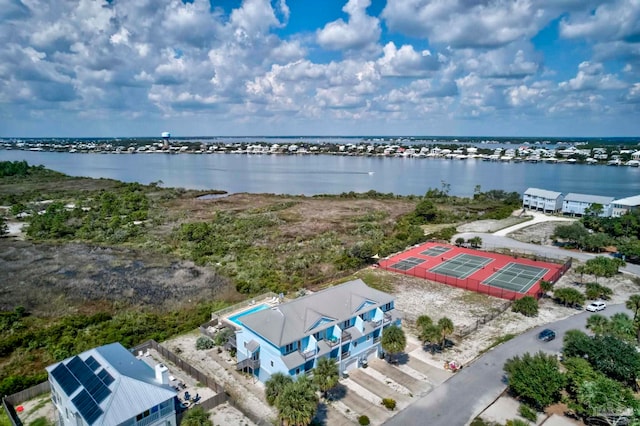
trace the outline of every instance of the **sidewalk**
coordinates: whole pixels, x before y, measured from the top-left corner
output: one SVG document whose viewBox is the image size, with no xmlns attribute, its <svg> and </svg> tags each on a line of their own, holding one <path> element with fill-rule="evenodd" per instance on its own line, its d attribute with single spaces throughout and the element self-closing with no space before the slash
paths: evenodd
<svg viewBox="0 0 640 426">
<path fill-rule="evenodd" d="M 554 216 L 550 216 L 540 212 L 532 211 L 528 211 L 524 214 L 527 216 L 533 216 L 532 220 L 511 226 L 497 231 L 493 233 L 493 235 L 500 236 L 505 236 L 514 231 L 534 225 L 539 223 L 555 221 L 558 222 L 572 222 L 578 220 L 575 218 L 562 217 Z"/>
</svg>

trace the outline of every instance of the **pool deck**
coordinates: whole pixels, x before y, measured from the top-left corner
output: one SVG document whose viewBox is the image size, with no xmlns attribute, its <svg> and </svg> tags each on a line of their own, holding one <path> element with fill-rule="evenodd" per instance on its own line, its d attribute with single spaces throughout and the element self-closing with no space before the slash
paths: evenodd
<svg viewBox="0 0 640 426">
<path fill-rule="evenodd" d="M 280 299 L 276 297 L 266 298 L 258 300 L 253 299 L 246 305 L 242 307 L 227 313 L 219 319 L 218 329 L 226 327 L 238 330 L 242 327 L 230 319 L 235 316 L 244 312 L 249 311 L 257 306 L 264 305 L 268 306 L 268 308 L 271 308 L 280 304 L 281 304 Z"/>
</svg>

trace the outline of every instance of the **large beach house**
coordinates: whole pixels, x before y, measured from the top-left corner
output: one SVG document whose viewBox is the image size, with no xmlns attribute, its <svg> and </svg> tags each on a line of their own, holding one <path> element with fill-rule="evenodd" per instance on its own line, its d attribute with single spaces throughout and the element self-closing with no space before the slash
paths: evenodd
<svg viewBox="0 0 640 426">
<path fill-rule="evenodd" d="M 528 188 L 523 195 L 523 208 L 528 208 L 532 210 L 537 210 L 542 211 L 545 213 L 555 213 L 561 211 L 563 203 L 563 198 L 562 193 L 558 192 L 535 188 Z"/>
<path fill-rule="evenodd" d="M 611 215 L 614 217 L 619 217 L 629 212 L 636 211 L 640 210 L 640 195 L 639 195 L 618 199 L 612 201 L 612 211 Z"/>
<path fill-rule="evenodd" d="M 563 214 L 574 216 L 584 216 L 587 210 L 595 205 L 599 205 L 603 208 L 598 215 L 602 217 L 611 217 L 611 205 L 614 199 L 613 197 L 595 195 L 572 193 L 568 193 L 564 198 L 562 210 Z"/>
<path fill-rule="evenodd" d="M 363 281 L 358 279 L 336 286 L 269 308 L 250 313 L 239 318 L 235 338 L 237 353 L 238 368 L 251 372 L 264 382 L 277 371 L 294 376 L 308 372 L 314 368 L 319 358 L 328 357 L 338 362 L 341 373 L 360 366 L 373 357 L 379 356 L 383 353 L 380 340 L 385 328 L 392 324 L 401 325 L 401 315 L 394 307 L 394 296 L 368 287 Z"/>
<path fill-rule="evenodd" d="M 176 426 L 176 391 L 168 385 L 168 369 L 162 364 L 156 365 L 155 369 L 136 357 L 119 343 L 115 343 L 92 349 L 47 367 L 52 399 L 57 412 L 59 426 L 88 426 L 92 425 L 111 426 Z"/>
</svg>

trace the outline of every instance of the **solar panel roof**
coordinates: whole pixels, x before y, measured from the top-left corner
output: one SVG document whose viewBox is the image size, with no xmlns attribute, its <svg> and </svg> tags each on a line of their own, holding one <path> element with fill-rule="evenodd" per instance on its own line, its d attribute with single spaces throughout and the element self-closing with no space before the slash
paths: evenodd
<svg viewBox="0 0 640 426">
<path fill-rule="evenodd" d="M 84 362 L 92 371 L 96 371 L 100 366 L 100 364 L 93 356 L 89 356 Z"/>
<path fill-rule="evenodd" d="M 55 378 L 56 382 L 61 386 L 63 391 L 69 396 L 80 386 L 80 384 L 77 379 L 73 376 L 67 367 L 61 362 L 56 368 L 51 371 L 51 375 Z"/>
<path fill-rule="evenodd" d="M 82 390 L 72 401 L 86 422 L 90 425 L 92 424 L 102 415 L 103 411 L 96 403 L 86 390 Z"/>
<path fill-rule="evenodd" d="M 83 360 L 76 356 L 67 363 L 67 366 L 73 375 L 75 375 L 81 384 L 98 403 L 104 400 L 111 392 L 108 388 L 85 363 Z"/>
<path fill-rule="evenodd" d="M 112 382 L 113 384 L 114 379 L 104 368 L 97 373 L 98 376 L 106 386 L 109 386 Z"/>
</svg>

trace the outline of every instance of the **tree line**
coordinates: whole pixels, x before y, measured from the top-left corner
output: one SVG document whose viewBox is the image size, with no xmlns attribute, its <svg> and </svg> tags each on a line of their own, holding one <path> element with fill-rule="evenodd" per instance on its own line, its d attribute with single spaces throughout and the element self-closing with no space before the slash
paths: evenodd
<svg viewBox="0 0 640 426">
<path fill-rule="evenodd" d="M 610 319 L 598 314 L 592 315 L 587 322 L 587 328 L 594 334 L 590 335 L 578 330 L 570 330 L 565 334 L 561 361 L 557 356 L 539 352 L 535 354 L 526 353 L 507 360 L 504 367 L 510 391 L 528 405 L 540 411 L 550 405 L 561 401 L 567 404 L 570 410 L 589 424 L 637 424 L 640 420 L 640 403 L 635 394 L 638 390 L 638 381 L 640 374 L 640 354 L 635 347 L 640 341 L 640 323 L 638 314 L 640 310 L 640 295 L 632 295 L 625 304 L 634 314 L 633 319 L 624 313 L 614 314 Z"/>
<path fill-rule="evenodd" d="M 595 204 L 588 209 L 580 220 L 569 225 L 560 225 L 555 228 L 554 238 L 561 240 L 570 247 L 578 248 L 586 251 L 599 253 L 609 246 L 616 246 L 618 253 L 628 261 L 635 263 L 640 262 L 640 211 L 631 211 L 619 217 L 601 217 L 602 205 Z"/>
</svg>

